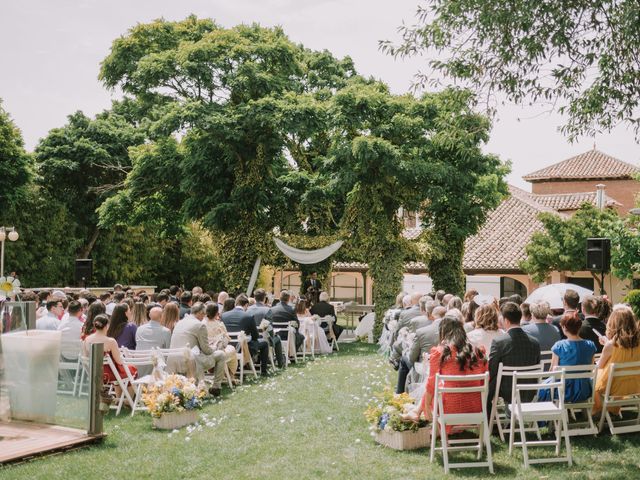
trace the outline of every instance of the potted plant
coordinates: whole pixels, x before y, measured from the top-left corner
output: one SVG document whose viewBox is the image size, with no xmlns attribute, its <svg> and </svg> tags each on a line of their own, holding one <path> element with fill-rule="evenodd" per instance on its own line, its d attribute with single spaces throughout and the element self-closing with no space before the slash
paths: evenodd
<svg viewBox="0 0 640 480">
<path fill-rule="evenodd" d="M 401 415 L 415 406 L 413 398 L 408 393 L 395 394 L 389 387 L 382 392 L 375 394 L 376 400 L 370 403 L 364 413 L 366 419 L 370 425 L 370 430 L 376 442 L 391 448 L 399 450 L 408 450 L 426 447 L 430 440 L 430 430 L 425 419 L 421 418 L 419 422 L 404 420 Z"/>
<path fill-rule="evenodd" d="M 203 383 L 197 385 L 193 380 L 180 375 L 173 374 L 166 377 L 162 380 L 147 387 L 143 397 L 143 401 L 151 414 L 154 428 L 165 429 L 174 429 L 196 422 L 198 418 L 197 410 L 202 408 L 206 390 Z"/>
</svg>

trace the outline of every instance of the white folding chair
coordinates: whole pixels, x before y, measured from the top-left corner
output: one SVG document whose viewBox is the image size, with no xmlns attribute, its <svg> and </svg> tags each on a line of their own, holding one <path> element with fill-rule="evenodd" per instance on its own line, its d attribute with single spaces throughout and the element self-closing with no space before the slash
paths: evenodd
<svg viewBox="0 0 640 480">
<path fill-rule="evenodd" d="M 104 360 L 104 364 L 108 365 L 115 379 L 115 381 L 110 382 L 110 389 L 117 397 L 117 401 L 115 405 L 111 405 L 111 408 L 116 408 L 116 414 L 118 416 L 125 401 L 126 400 L 129 406 L 133 409 L 134 405 L 133 400 L 128 392 L 129 380 L 129 375 L 122 377 L 110 355 L 105 355 Z M 121 391 L 119 397 L 115 389 L 116 385 Z M 125 365 L 125 370 L 129 373 L 128 370 Z"/>
<path fill-rule="evenodd" d="M 640 375 L 640 362 L 624 362 L 610 365 L 609 375 L 602 403 L 602 411 L 597 430 L 601 431 L 606 420 L 612 435 L 636 432 L 640 432 L 640 391 L 636 392 L 629 392 L 623 396 L 613 396 L 611 393 L 613 383 L 617 380 L 622 380 L 627 377 Z M 610 408 L 619 408 L 622 417 L 622 411 L 635 410 L 637 414 L 635 419 L 614 421 L 611 414 L 608 410 Z"/>
<path fill-rule="evenodd" d="M 319 328 L 315 321 L 310 318 L 304 318 L 300 323 L 300 332 L 305 338 L 303 343 L 302 358 L 304 361 L 308 352 L 311 356 L 315 361 L 315 348 L 316 332 L 316 328 Z"/>
<path fill-rule="evenodd" d="M 268 331 L 264 331 L 262 332 L 261 333 L 262 339 L 267 343 L 268 347 L 268 351 L 269 361 L 270 365 L 274 372 L 275 370 L 276 372 L 276 366 L 274 360 L 274 348 L 273 348 L 269 333 Z"/>
<path fill-rule="evenodd" d="M 147 410 L 147 408 L 142 401 L 143 387 L 147 385 L 152 377 L 149 374 L 142 377 L 135 378 L 128 367 L 133 366 L 139 371 L 152 371 L 154 363 L 153 353 L 150 354 L 143 356 L 139 354 L 133 356 L 123 357 L 124 365 L 128 383 L 134 388 L 134 395 L 131 407 L 131 417 L 135 414 L 136 411 L 143 410 Z M 154 355 L 160 355 L 156 351 Z"/>
<path fill-rule="evenodd" d="M 565 390 L 565 375 L 564 370 L 550 372 L 514 372 L 513 377 L 510 430 L 509 435 L 509 455 L 512 455 L 514 446 L 522 448 L 525 468 L 535 463 L 544 463 L 567 462 L 570 467 L 572 463 L 572 454 L 568 429 L 567 413 L 564 400 Z M 525 424 L 531 422 L 537 423 L 541 421 L 550 421 L 554 423 L 555 440 L 527 440 L 526 435 Z M 529 447 L 541 447 L 544 446 L 554 446 L 556 457 L 529 458 Z M 549 401 L 523 401 L 521 392 L 539 392 L 543 390 L 549 390 L 551 396 Z M 565 441 L 566 455 L 560 456 L 561 445 L 563 436 Z M 516 428 L 516 422 L 520 438 L 519 442 L 515 442 Z M 538 383 L 523 383 L 535 381 Z"/>
<path fill-rule="evenodd" d="M 594 405 L 594 393 L 598 370 L 596 365 L 576 365 L 574 366 L 564 366 L 560 367 L 565 371 L 565 382 L 569 380 L 588 380 L 591 385 L 591 396 L 583 401 L 570 403 L 565 401 L 565 408 L 573 420 L 576 420 L 575 411 L 581 411 L 586 420 L 581 422 L 568 423 L 568 431 L 570 436 L 592 435 L 596 436 L 599 431 L 593 420 L 591 413 Z"/>
<path fill-rule="evenodd" d="M 330 341 L 331 348 L 339 351 L 338 343 L 333 328 L 334 323 L 336 323 L 336 318 L 332 315 L 327 315 L 319 318 L 320 323 L 324 322 L 328 323 L 329 331 L 328 337 Z"/>
<path fill-rule="evenodd" d="M 552 360 L 552 355 L 553 355 L 552 351 L 548 350 L 544 351 L 540 351 L 540 369 L 543 371 L 549 371 Z"/>
<path fill-rule="evenodd" d="M 230 339 L 230 344 L 235 346 L 238 358 L 238 372 L 235 372 L 239 375 L 240 385 L 242 385 L 244 380 L 245 360 L 244 362 L 245 352 L 248 352 L 247 358 L 249 359 L 247 364 L 255 379 L 258 379 L 258 375 L 248 346 L 245 333 L 240 331 L 241 332 L 228 332 Z"/>
<path fill-rule="evenodd" d="M 285 367 L 290 363 L 290 358 L 297 359 L 298 352 L 297 351 L 295 341 L 295 329 L 287 322 L 272 322 L 275 335 L 279 332 L 287 332 L 287 340 L 281 340 L 282 344 L 282 348 L 285 356 Z"/>
<path fill-rule="evenodd" d="M 471 375 L 444 375 L 436 374 L 433 404 L 433 414 L 430 457 L 430 463 L 434 462 L 435 450 L 442 451 L 445 474 L 449 474 L 450 468 L 489 467 L 489 472 L 494 473 L 486 406 L 489 382 L 489 375 L 487 371 L 483 374 Z M 450 394 L 481 395 L 481 411 L 472 413 L 445 413 L 443 405 L 443 396 Z M 449 451 L 477 450 L 477 462 L 449 463 Z M 448 426 L 454 426 L 477 430 L 478 438 L 449 439 L 446 430 Z M 487 457 L 486 461 L 478 461 L 482 458 L 483 445 L 486 449 Z M 437 432 L 439 428 L 441 439 L 441 446 L 437 448 Z M 480 381 L 482 385 L 468 385 Z"/>
<path fill-rule="evenodd" d="M 509 421 L 506 411 L 506 405 L 501 400 L 500 393 L 500 389 L 503 377 L 512 377 L 516 371 L 523 372 L 527 372 L 540 371 L 540 364 L 525 366 L 506 366 L 500 363 L 498 370 L 494 395 L 489 421 L 489 428 L 492 432 L 494 424 L 497 426 L 499 435 L 502 442 L 505 442 L 504 431 L 508 427 Z M 532 428 L 539 435 L 537 425 Z"/>
<path fill-rule="evenodd" d="M 57 393 L 75 396 L 79 381 L 82 369 L 79 358 L 82 346 L 82 341 L 78 339 L 77 341 L 65 341 L 61 342 L 61 355 L 58 367 L 58 382 Z"/>
</svg>

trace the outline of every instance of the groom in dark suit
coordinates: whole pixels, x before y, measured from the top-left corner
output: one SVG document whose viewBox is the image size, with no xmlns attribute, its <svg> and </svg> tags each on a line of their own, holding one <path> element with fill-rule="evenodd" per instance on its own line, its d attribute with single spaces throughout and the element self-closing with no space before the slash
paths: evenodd
<svg viewBox="0 0 640 480">
<path fill-rule="evenodd" d="M 304 281 L 302 290 L 300 295 L 304 295 L 314 304 L 318 302 L 319 293 L 320 293 L 322 286 L 321 282 L 317 279 L 317 272 L 313 271 L 308 278 Z"/>
</svg>

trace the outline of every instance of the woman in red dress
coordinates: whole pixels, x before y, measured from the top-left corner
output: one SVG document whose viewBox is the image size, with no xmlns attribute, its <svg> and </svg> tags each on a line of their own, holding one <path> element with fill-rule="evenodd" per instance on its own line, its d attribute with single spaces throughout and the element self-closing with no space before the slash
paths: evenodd
<svg viewBox="0 0 640 480">
<path fill-rule="evenodd" d="M 484 347 L 475 347 L 469 343 L 463 324 L 456 318 L 447 316 L 439 324 L 439 332 L 440 344 L 431 349 L 429 357 L 429 375 L 426 385 L 426 390 L 419 408 L 410 414 L 409 418 L 416 417 L 423 413 L 428 420 L 432 419 L 433 401 L 436 374 L 447 375 L 472 375 L 485 373 L 488 369 L 488 364 Z M 482 411 L 481 393 L 445 393 L 443 399 L 443 413 L 474 413 Z M 474 382 L 447 382 L 446 387 L 468 387 L 481 385 L 481 381 Z"/>
<path fill-rule="evenodd" d="M 109 317 L 104 314 L 99 314 L 93 320 L 93 324 L 95 332 L 86 337 L 83 343 L 84 356 L 88 356 L 90 349 L 90 345 L 94 343 L 102 343 L 105 357 L 109 354 L 121 378 L 126 378 L 127 374 L 124 368 L 128 368 L 131 375 L 135 378 L 137 374 L 137 369 L 133 366 L 125 366 L 122 356 L 117 343 L 115 339 L 107 336 L 107 332 L 109 325 Z M 116 378 L 109 365 L 105 364 L 103 367 L 103 380 L 104 384 L 116 381 Z M 130 386 L 130 393 L 134 393 Z"/>
</svg>

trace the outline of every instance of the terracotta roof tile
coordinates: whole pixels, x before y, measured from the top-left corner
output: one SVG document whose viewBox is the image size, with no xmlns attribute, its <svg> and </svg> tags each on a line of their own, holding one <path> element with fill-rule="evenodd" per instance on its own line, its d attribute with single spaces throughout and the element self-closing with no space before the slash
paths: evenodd
<svg viewBox="0 0 640 480">
<path fill-rule="evenodd" d="M 546 180 L 598 179 L 608 179 L 631 178 L 631 176 L 640 172 L 640 167 L 624 162 L 597 150 L 594 149 L 550 166 L 531 173 L 524 176 L 523 179 L 530 182 L 536 182 Z"/>
<path fill-rule="evenodd" d="M 529 194 L 536 202 L 540 204 L 558 211 L 577 210 L 582 204 L 587 203 L 592 205 L 596 205 L 596 192 L 583 192 L 579 193 L 555 194 L 539 195 L 541 194 Z M 605 206 L 609 207 L 620 206 L 620 203 L 605 194 Z"/>
<path fill-rule="evenodd" d="M 489 214 L 486 222 L 477 234 L 467 239 L 465 246 L 465 252 L 463 263 L 463 270 L 519 270 L 519 263 L 526 258 L 525 248 L 529 241 L 532 234 L 542 229 L 542 224 L 537 217 L 540 212 L 559 213 L 554 210 L 538 203 L 531 194 L 515 187 L 509 186 L 511 196 L 503 201 L 496 209 Z"/>
</svg>

